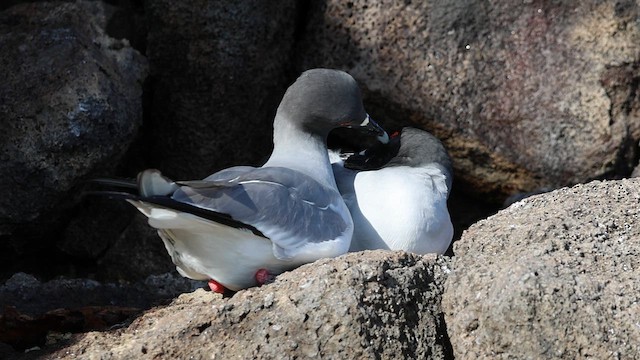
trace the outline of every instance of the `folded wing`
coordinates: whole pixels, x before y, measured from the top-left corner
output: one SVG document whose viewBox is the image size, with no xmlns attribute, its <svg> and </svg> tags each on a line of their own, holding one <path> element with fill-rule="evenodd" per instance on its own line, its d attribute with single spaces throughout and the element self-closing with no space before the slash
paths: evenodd
<svg viewBox="0 0 640 360">
<path fill-rule="evenodd" d="M 338 193 L 332 189 L 321 185 L 307 175 L 285 168 L 274 167 L 264 168 L 236 167 L 221 171 L 201 181 L 176 183 L 181 186 L 171 196 L 172 200 L 208 211 L 227 214 L 234 220 L 250 225 L 258 230 L 273 242 L 274 255 L 281 259 L 291 258 L 315 246 L 341 238 L 349 238 L 353 227 L 349 219 L 349 215 Z"/>
</svg>

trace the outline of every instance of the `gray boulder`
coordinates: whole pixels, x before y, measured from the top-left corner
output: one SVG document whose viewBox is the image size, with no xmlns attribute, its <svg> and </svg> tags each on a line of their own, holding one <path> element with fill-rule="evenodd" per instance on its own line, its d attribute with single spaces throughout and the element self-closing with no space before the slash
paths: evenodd
<svg viewBox="0 0 640 360">
<path fill-rule="evenodd" d="M 32 252 L 45 233 L 51 239 L 51 228 L 59 229 L 58 221 L 71 202 L 69 196 L 73 187 L 87 177 L 114 167 L 133 139 L 142 120 L 142 84 L 147 72 L 147 63 L 144 57 L 129 46 L 127 40 L 116 40 L 106 36 L 104 30 L 113 9 L 101 2 L 37 2 L 17 5 L 0 12 L 0 95 L 0 117 L 3 123 L 3 130 L 0 134 L 0 191 L 4 194 L 0 199 L 0 237 L 10 239 L 1 243 L 0 248 L 9 247 L 19 252 Z M 5 249 L 1 252 L 5 255 L 12 253 Z"/>
<path fill-rule="evenodd" d="M 636 358 L 640 352 L 640 214 L 640 179 L 594 182 L 531 197 L 516 203 L 495 215 L 472 226 L 454 246 L 456 255 L 452 271 L 447 280 L 443 302 L 450 339 L 457 359 L 499 358 L 503 359 L 576 358 Z"/>
<path fill-rule="evenodd" d="M 443 359 L 450 355 L 450 345 L 446 337 L 440 303 L 440 296 L 448 265 L 447 259 L 442 257 L 422 257 L 410 254 L 376 251 L 350 254 L 338 258 L 321 260 L 281 275 L 272 284 L 239 292 L 229 299 L 201 290 L 180 296 L 168 306 L 152 309 L 121 330 L 89 333 L 75 337 L 71 345 L 50 355 L 54 358 L 211 358 L 248 358 L 271 359 L 316 358 L 383 358 L 406 359 L 426 358 Z"/>
<path fill-rule="evenodd" d="M 636 159 L 636 145 L 640 136 L 640 99 L 637 95 L 640 45 L 640 6 L 637 1 L 523 2 L 487 2 L 471 0 L 441 1 L 333 1 L 310 4 L 308 24 L 302 37 L 298 62 L 300 68 L 323 66 L 342 68 L 353 74 L 367 90 L 367 107 L 374 117 L 389 127 L 412 124 L 429 130 L 443 140 L 454 159 L 457 181 L 469 190 L 501 201 L 511 194 L 583 182 L 600 176 L 629 175 Z"/>
</svg>

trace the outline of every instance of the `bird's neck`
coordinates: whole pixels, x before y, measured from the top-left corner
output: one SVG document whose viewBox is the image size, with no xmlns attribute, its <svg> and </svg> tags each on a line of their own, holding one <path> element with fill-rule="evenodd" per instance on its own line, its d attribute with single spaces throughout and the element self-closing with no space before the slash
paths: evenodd
<svg viewBox="0 0 640 360">
<path fill-rule="evenodd" d="M 322 184 L 329 187 L 336 188 L 333 172 L 330 163 L 326 145 L 326 135 L 315 134 L 307 132 L 281 116 L 277 115 L 274 124 L 274 149 L 269 159 L 262 167 L 286 167 L 303 173 L 313 178 Z"/>
</svg>

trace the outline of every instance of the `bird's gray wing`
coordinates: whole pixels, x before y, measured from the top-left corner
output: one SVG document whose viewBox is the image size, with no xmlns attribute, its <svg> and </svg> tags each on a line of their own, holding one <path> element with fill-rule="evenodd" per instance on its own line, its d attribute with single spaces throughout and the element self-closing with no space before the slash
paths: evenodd
<svg viewBox="0 0 640 360">
<path fill-rule="evenodd" d="M 348 220 L 349 215 L 339 194 L 333 189 L 323 186 L 307 175 L 285 168 L 276 167 L 262 168 L 243 167 L 243 169 L 231 169 L 225 173 L 217 173 L 190 186 L 182 186 L 171 196 L 174 200 L 217 212 L 228 214 L 235 220 L 253 226 L 274 242 L 274 256 L 285 259 L 295 256 L 306 246 L 334 240 L 344 236 L 346 232 L 351 231 L 352 225 Z"/>
<path fill-rule="evenodd" d="M 240 176 L 243 176 L 257 169 L 255 167 L 247 166 L 237 166 L 233 167 L 227 168 L 208 176 L 202 180 L 177 181 L 176 184 L 183 186 L 188 186 L 194 188 L 205 188 L 215 186 L 235 186 L 234 180 Z"/>
</svg>

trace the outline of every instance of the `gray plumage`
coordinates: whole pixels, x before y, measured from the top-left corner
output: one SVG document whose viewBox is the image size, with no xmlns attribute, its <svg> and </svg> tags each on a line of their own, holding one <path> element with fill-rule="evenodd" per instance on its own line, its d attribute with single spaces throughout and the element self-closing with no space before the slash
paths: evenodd
<svg viewBox="0 0 640 360">
<path fill-rule="evenodd" d="M 138 176 L 137 191 L 130 191 L 132 185 L 124 184 L 121 191 L 108 193 L 127 199 L 149 218 L 149 224 L 157 229 L 177 269 L 183 276 L 203 280 L 210 279 L 234 291 L 259 284 L 257 272 L 274 275 L 320 258 L 338 256 L 348 251 L 353 229 L 351 216 L 336 186 L 326 148 L 326 137 L 332 129 L 339 127 L 359 128 L 384 140 L 386 133 L 368 117 L 363 106 L 360 91 L 354 79 L 345 72 L 325 69 L 314 69 L 305 72 L 288 88 L 278 108 L 274 122 L 274 149 L 269 159 L 262 167 L 238 166 L 222 170 L 201 180 L 175 182 L 164 177 L 156 170 L 145 170 Z"/>
<path fill-rule="evenodd" d="M 321 186 L 307 175 L 281 167 L 257 168 L 243 167 L 238 169 L 232 168 L 221 171 L 196 184 L 178 182 L 178 185 L 191 185 L 179 187 L 171 196 L 174 200 L 201 208 L 228 214 L 235 220 L 252 225 L 273 241 L 275 256 L 280 259 L 289 259 L 295 255 L 297 249 L 310 243 L 319 243 L 337 238 L 345 232 L 349 225 L 335 210 L 341 200 L 339 194 L 331 188 Z"/>
</svg>

